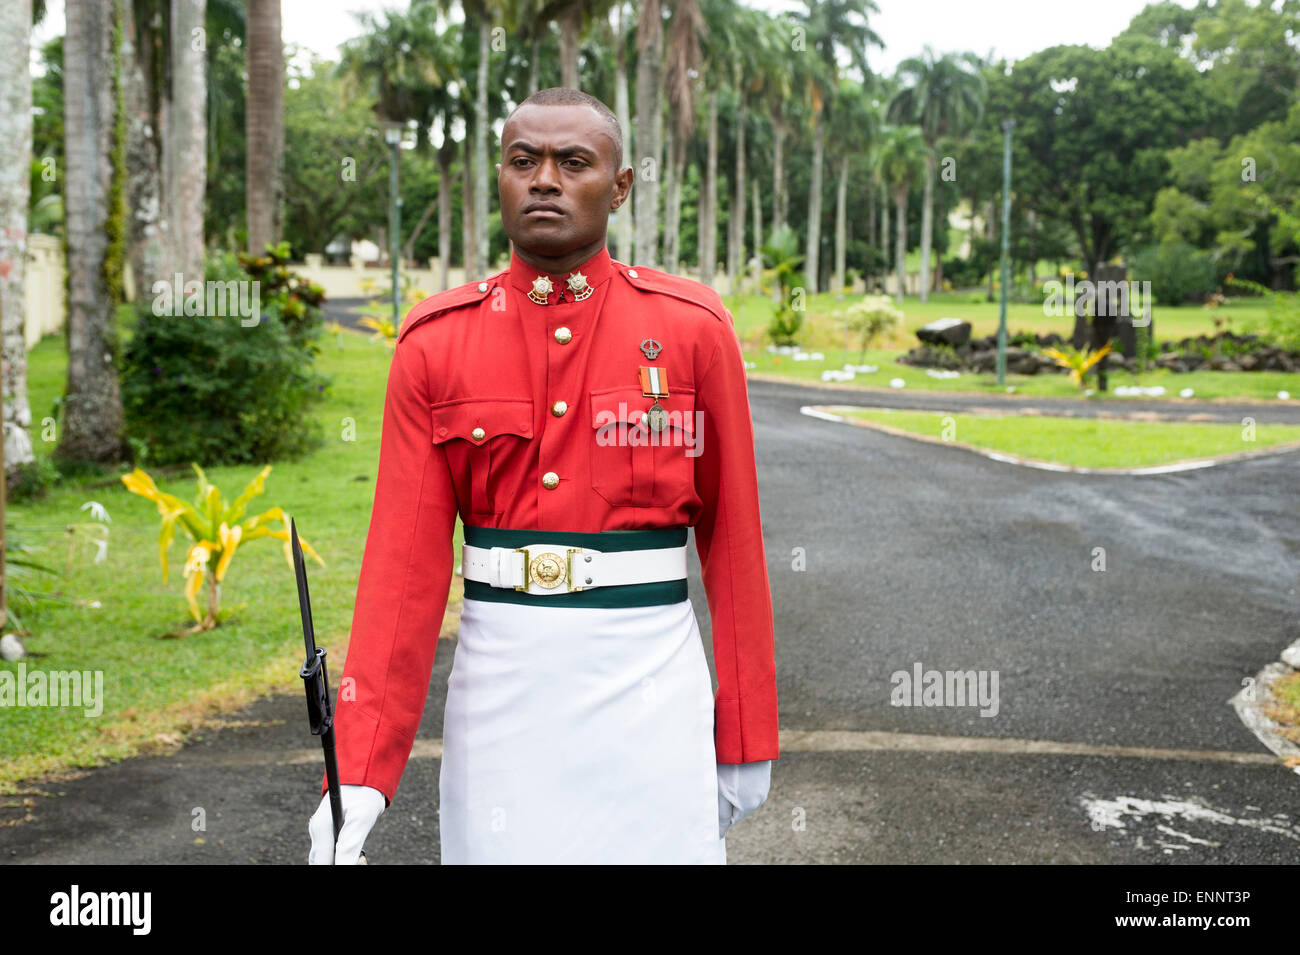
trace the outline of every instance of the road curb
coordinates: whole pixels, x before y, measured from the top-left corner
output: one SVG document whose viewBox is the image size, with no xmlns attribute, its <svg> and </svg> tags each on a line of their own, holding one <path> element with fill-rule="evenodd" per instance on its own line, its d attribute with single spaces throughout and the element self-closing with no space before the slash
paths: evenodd
<svg viewBox="0 0 1300 955">
<path fill-rule="evenodd" d="M 1066 465 L 992 450 L 961 442 L 947 440 L 885 425 L 878 422 L 848 417 L 835 412 L 845 410 L 872 410 L 895 411 L 900 409 L 863 405 L 805 405 L 800 407 L 801 414 L 829 421 L 859 426 L 906 438 L 973 452 L 996 461 L 1048 471 L 1079 474 L 1122 476 L 1145 476 L 1160 475 L 1207 468 L 1242 460 L 1294 453 L 1300 450 L 1300 441 L 1255 450 L 1208 457 L 1187 459 L 1169 464 L 1137 468 L 1090 468 Z M 970 414 L 972 412 L 938 409 L 903 409 L 942 415 Z"/>
</svg>

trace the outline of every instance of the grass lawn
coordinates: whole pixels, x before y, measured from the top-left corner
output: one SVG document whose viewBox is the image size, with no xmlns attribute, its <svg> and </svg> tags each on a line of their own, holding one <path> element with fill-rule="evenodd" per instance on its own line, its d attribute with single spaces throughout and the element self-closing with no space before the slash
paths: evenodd
<svg viewBox="0 0 1300 955">
<path fill-rule="evenodd" d="M 223 585 L 222 607 L 245 605 L 217 629 L 177 640 L 160 640 L 153 635 L 193 623 L 183 596 L 183 560 L 190 541 L 179 528 L 169 554 L 170 576 L 163 586 L 158 553 L 159 516 L 153 503 L 128 492 L 114 476 L 102 486 L 59 487 L 41 502 L 9 506 L 9 523 L 25 530 L 24 537 L 49 547 L 40 557 L 63 568 L 67 553 L 65 524 L 89 519 L 79 506 L 92 499 L 104 505 L 112 518 L 106 559 L 97 565 L 88 553 L 75 554 L 66 577 L 37 585 L 80 601 L 100 601 L 99 610 L 66 602 L 19 609 L 33 634 L 24 638 L 29 653 L 44 655 L 25 660 L 27 669 L 103 671 L 103 714 L 89 719 L 82 710 L 64 707 L 9 707 L 0 723 L 0 793 L 13 793 L 21 779 L 176 745 L 184 732 L 201 727 L 207 717 L 271 691 L 302 692 L 298 671 L 304 652 L 293 572 L 280 541 L 258 540 L 237 551 Z M 327 648 L 335 688 L 342 667 L 373 498 L 390 350 L 350 331 L 341 337 L 323 336 L 318 368 L 333 377 L 332 393 L 315 410 L 325 427 L 326 443 L 303 461 L 276 463 L 250 514 L 278 505 L 295 517 L 301 536 L 315 548 L 327 565 L 307 561 L 317 642 Z M 40 441 L 39 423 L 65 385 L 66 354 L 61 336 L 48 337 L 29 353 L 29 385 L 37 455 L 49 455 L 54 445 Z M 253 466 L 204 468 L 229 501 L 261 468 Z M 197 485 L 192 471 L 166 480 L 154 475 L 161 489 L 192 501 Z M 460 579 L 454 578 L 445 633 L 459 611 Z M 355 440 L 344 440 L 345 418 L 355 420 Z M 0 816 L 0 826 L 15 808 L 12 802 Z M 304 746 L 310 743 L 304 707 Z"/>
<path fill-rule="evenodd" d="M 1155 466 L 1183 460 L 1256 450 L 1300 441 L 1300 426 L 1257 424 L 1252 442 L 1243 439 L 1243 428 L 1234 424 L 1178 423 L 1039 416 L 989 416 L 889 409 L 857 410 L 837 409 L 836 413 L 925 436 L 1069 466 L 1092 468 L 1127 468 Z"/>
<path fill-rule="evenodd" d="M 968 393 L 1002 394 L 1011 386 L 1018 395 L 1076 397 L 1083 394 L 1064 374 L 1006 375 L 1006 384 L 999 387 L 995 374 L 967 374 L 947 379 L 931 378 L 924 369 L 897 363 L 896 359 L 918 344 L 914 331 L 939 317 L 957 317 L 971 321 L 974 338 L 997 332 L 998 303 L 971 303 L 966 295 L 936 294 L 925 305 L 912 297 L 905 298 L 903 326 L 891 337 L 864 353 L 846 338 L 834 314 L 852 303 L 854 296 L 837 303 L 829 292 L 809 297 L 799 345 L 806 351 L 823 353 L 823 361 L 793 361 L 792 356 L 769 354 L 763 333 L 772 313 L 769 299 L 755 295 L 726 297 L 754 372 L 804 381 L 820 381 L 822 370 L 842 368 L 846 364 L 877 365 L 876 373 L 857 375 L 850 386 L 886 388 L 893 377 L 902 378 L 905 388 Z M 1164 386 L 1166 399 L 1176 397 L 1183 388 L 1192 388 L 1196 399 L 1234 399 L 1277 401 L 1278 391 L 1286 391 L 1300 401 L 1300 373 L 1199 371 L 1180 374 L 1157 368 L 1137 375 L 1113 368 L 1109 374 L 1109 388 L 1119 385 Z M 1153 323 L 1158 341 L 1215 333 L 1212 311 L 1199 306 L 1159 307 L 1154 308 Z M 1071 335 L 1072 319 L 1045 315 L 1040 306 L 1013 304 L 1008 306 L 1008 332 L 1028 331 Z M 1233 302 L 1217 310 L 1220 317 L 1229 319 L 1225 327 L 1235 332 L 1246 331 L 1265 314 L 1260 301 Z M 1094 400 L 1122 402 L 1126 399 L 1109 392 L 1089 396 Z"/>
<path fill-rule="evenodd" d="M 1272 685 L 1272 702 L 1265 714 L 1280 725 L 1282 735 L 1293 743 L 1300 744 L 1300 673 L 1292 673 L 1275 680 Z"/>
</svg>

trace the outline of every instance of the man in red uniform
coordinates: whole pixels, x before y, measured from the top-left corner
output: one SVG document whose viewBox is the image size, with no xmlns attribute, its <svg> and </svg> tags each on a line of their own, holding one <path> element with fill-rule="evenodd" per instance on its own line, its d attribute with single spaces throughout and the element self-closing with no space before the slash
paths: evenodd
<svg viewBox="0 0 1300 955">
<path fill-rule="evenodd" d="M 345 823 L 335 846 L 325 799 L 312 820 L 312 862 L 355 862 L 367 832 L 394 796 L 420 723 L 455 559 L 451 545 L 457 513 L 465 523 L 465 599 L 445 714 L 440 817 L 443 862 L 725 862 L 725 829 L 765 801 L 778 745 L 773 629 L 744 365 L 731 314 L 711 287 L 685 278 L 613 261 L 605 248 L 608 217 L 630 194 L 634 170 L 622 167 L 621 130 L 605 104 L 576 90 L 555 88 L 532 95 L 512 113 L 503 130 L 498 182 L 503 225 L 514 246 L 508 270 L 428 298 L 412 309 L 401 328 L 388 380 L 376 491 L 335 723 Z M 717 690 L 713 692 L 686 586 L 685 527 L 693 525 L 711 619 Z"/>
</svg>

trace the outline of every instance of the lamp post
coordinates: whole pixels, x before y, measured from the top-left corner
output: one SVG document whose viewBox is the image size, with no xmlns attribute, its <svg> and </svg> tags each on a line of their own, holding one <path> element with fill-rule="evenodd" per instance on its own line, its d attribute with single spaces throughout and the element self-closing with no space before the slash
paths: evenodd
<svg viewBox="0 0 1300 955">
<path fill-rule="evenodd" d="M 398 122 L 384 122 L 383 125 L 385 141 L 390 148 L 390 207 L 389 224 L 393 322 L 395 333 L 399 328 L 401 317 L 400 310 L 401 296 L 399 282 L 400 242 L 400 211 L 402 202 L 399 191 L 399 151 L 405 124 Z"/>
</svg>

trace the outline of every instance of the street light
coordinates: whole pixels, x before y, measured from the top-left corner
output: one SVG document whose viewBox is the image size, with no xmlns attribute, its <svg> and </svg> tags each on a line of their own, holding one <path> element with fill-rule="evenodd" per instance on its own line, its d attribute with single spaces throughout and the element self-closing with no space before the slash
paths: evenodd
<svg viewBox="0 0 1300 955">
<path fill-rule="evenodd" d="M 383 125 L 385 141 L 390 148 L 390 213 L 389 222 L 393 323 L 395 331 L 399 329 L 401 319 L 399 277 L 400 246 L 399 241 L 401 199 L 399 191 L 399 150 L 406 124 L 399 122 L 384 122 Z"/>
</svg>

